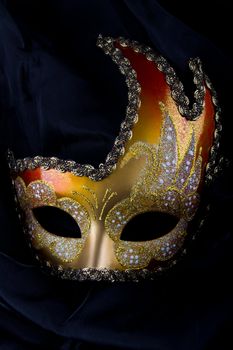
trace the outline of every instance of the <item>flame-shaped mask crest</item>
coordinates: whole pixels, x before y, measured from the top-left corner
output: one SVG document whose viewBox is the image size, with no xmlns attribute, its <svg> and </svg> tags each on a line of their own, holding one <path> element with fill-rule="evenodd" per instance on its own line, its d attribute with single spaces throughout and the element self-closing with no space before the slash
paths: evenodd
<svg viewBox="0 0 233 350">
<path fill-rule="evenodd" d="M 115 62 L 126 77 L 129 99 L 125 119 L 122 123 L 119 134 L 104 164 L 100 164 L 98 170 L 89 165 L 82 165 L 70 160 L 63 160 L 53 157 L 43 157 L 39 156 L 15 160 L 12 151 L 9 151 L 9 164 L 21 214 L 24 230 L 36 256 L 48 269 L 64 278 L 83 279 L 137 280 L 141 277 L 149 276 L 175 263 L 176 258 L 184 249 L 188 228 L 198 209 L 201 197 L 201 191 L 206 179 L 210 178 L 218 145 L 219 118 L 214 93 L 207 77 L 202 71 L 200 59 L 190 60 L 190 67 L 193 72 L 196 89 L 192 108 L 174 71 L 163 57 L 157 55 L 149 48 L 120 38 L 116 40 L 99 36 L 98 44 Z M 55 217 L 65 213 L 72 222 L 78 234 L 71 236 L 64 227 L 64 234 L 48 229 L 38 214 L 38 209 L 47 209 L 47 221 L 52 221 L 56 209 Z"/>
</svg>

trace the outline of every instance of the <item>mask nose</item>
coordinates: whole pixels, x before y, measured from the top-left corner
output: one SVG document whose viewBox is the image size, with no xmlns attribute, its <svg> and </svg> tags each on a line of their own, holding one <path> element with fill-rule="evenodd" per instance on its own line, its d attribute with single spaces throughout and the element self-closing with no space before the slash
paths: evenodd
<svg viewBox="0 0 233 350">
<path fill-rule="evenodd" d="M 84 268 L 88 267 L 95 268 L 103 268 L 118 269 L 123 270 L 122 266 L 118 262 L 115 256 L 114 249 L 114 243 L 112 239 L 107 235 L 104 229 L 103 223 L 99 221 L 92 224 L 91 229 L 86 241 L 82 252 L 78 260 L 78 267 Z"/>
</svg>

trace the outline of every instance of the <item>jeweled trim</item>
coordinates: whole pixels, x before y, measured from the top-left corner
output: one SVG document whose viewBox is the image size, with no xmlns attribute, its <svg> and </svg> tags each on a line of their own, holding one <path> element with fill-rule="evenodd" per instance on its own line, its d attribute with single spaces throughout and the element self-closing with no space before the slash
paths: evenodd
<svg viewBox="0 0 233 350">
<path fill-rule="evenodd" d="M 218 102 L 217 94 L 208 76 L 205 73 L 205 82 L 207 86 L 211 92 L 213 105 L 215 106 L 215 127 L 213 144 L 210 150 L 210 155 L 209 160 L 206 166 L 205 173 L 205 182 L 207 185 L 211 184 L 224 167 L 224 164 L 227 164 L 227 160 L 222 156 L 221 155 L 219 151 L 221 138 L 222 136 L 221 109 Z"/>
<path fill-rule="evenodd" d="M 73 280 L 80 281 L 106 281 L 114 283 L 115 282 L 139 282 L 145 280 L 153 280 L 157 277 L 163 272 L 168 269 L 168 267 L 164 268 L 159 268 L 155 271 L 146 269 L 132 270 L 123 270 L 125 271 L 117 270 L 113 270 L 105 268 L 90 268 L 76 269 L 78 270 L 72 269 L 65 269 L 61 267 L 52 266 L 44 264 L 41 265 L 43 271 L 47 274 L 58 277 L 58 278 L 63 279 Z M 174 261 L 172 265 L 175 265 Z"/>
<path fill-rule="evenodd" d="M 122 37 L 121 36 L 118 40 L 121 46 L 126 47 L 132 48 L 135 52 L 143 54 L 150 61 L 154 62 L 159 70 L 165 74 L 166 82 L 170 87 L 171 91 L 171 95 L 176 104 L 179 111 L 182 116 L 189 120 L 193 121 L 198 119 L 203 111 L 204 103 L 205 90 L 204 83 L 204 74 L 202 70 L 202 66 L 200 58 L 194 58 L 189 60 L 189 68 L 193 73 L 194 77 L 193 81 L 196 88 L 194 95 L 194 102 L 191 109 L 189 106 L 189 99 L 185 94 L 183 85 L 177 76 L 174 70 L 170 65 L 166 59 L 160 55 L 156 53 L 148 46 L 142 45 L 136 41 L 131 41 Z M 102 38 L 102 36 L 99 36 L 99 41 L 102 43 L 103 47 L 106 45 L 106 41 L 113 40 L 110 38 Z"/>
<path fill-rule="evenodd" d="M 190 68 L 194 74 L 194 83 L 197 88 L 194 95 L 195 101 L 191 109 L 188 108 L 189 104 L 188 98 L 184 93 L 184 89 L 182 84 L 177 77 L 175 71 L 163 57 L 154 53 L 150 47 L 141 45 L 135 41 L 130 41 L 123 38 L 115 39 L 108 37 L 103 37 L 99 35 L 97 43 L 98 47 L 102 48 L 105 53 L 111 56 L 112 60 L 119 66 L 121 72 L 126 78 L 126 82 L 128 89 L 128 103 L 125 120 L 121 124 L 119 135 L 116 138 L 113 147 L 107 156 L 104 165 L 102 162 L 97 169 L 91 165 L 85 164 L 80 164 L 72 160 L 63 160 L 56 157 L 46 157 L 40 156 L 32 157 L 28 157 L 16 160 L 12 151 L 8 149 L 7 154 L 9 167 L 12 173 L 22 172 L 27 169 L 33 169 L 40 167 L 47 169 L 55 169 L 64 172 L 70 172 L 77 176 L 85 176 L 95 181 L 99 181 L 110 175 L 115 168 L 118 161 L 119 157 L 125 153 L 125 145 L 132 136 L 132 129 L 138 119 L 138 109 L 140 105 L 140 94 L 141 88 L 137 79 L 137 75 L 130 62 L 119 49 L 114 46 L 114 42 L 118 42 L 123 46 L 130 46 L 135 52 L 139 52 L 145 55 L 148 60 L 155 62 L 158 68 L 165 74 L 166 80 L 171 89 L 171 94 L 182 116 L 189 120 L 195 120 L 200 116 L 203 108 L 204 94 L 204 75 L 202 71 L 200 59 L 197 58 L 190 60 Z"/>
</svg>

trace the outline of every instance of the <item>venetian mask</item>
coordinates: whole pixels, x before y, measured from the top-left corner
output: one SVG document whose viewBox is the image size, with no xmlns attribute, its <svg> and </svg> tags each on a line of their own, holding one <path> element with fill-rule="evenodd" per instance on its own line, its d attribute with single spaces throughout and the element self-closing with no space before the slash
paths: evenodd
<svg viewBox="0 0 233 350">
<path fill-rule="evenodd" d="M 203 72 L 199 58 L 190 60 L 190 67 L 193 72 L 196 89 L 194 96 L 194 102 L 191 108 L 182 86 L 173 69 L 165 59 L 149 48 L 121 38 L 116 39 L 99 37 L 98 45 L 118 66 L 121 73 L 125 75 L 128 92 L 128 106 L 116 140 L 104 163 L 97 168 L 70 160 L 39 156 L 31 158 L 15 159 L 12 151 L 9 151 L 9 164 L 23 226 L 26 236 L 38 260 L 52 272 L 63 278 L 82 279 L 136 280 L 150 276 L 174 264 L 184 249 L 190 225 L 195 216 L 199 206 L 203 186 L 213 170 L 218 145 L 219 123 L 219 112 L 215 102 L 215 94 L 207 77 Z M 41 209 L 47 209 L 47 222 L 65 213 L 74 226 L 74 232 L 71 236 L 66 230 L 58 233 L 56 229 L 49 229 L 38 216 Z"/>
</svg>

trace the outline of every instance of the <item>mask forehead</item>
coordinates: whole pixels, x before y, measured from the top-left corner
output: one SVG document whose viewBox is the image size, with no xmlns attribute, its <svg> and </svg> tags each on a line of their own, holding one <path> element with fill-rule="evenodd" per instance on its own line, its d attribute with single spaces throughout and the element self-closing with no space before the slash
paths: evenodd
<svg viewBox="0 0 233 350">
<path fill-rule="evenodd" d="M 204 106 L 201 114 L 198 119 L 194 121 L 190 121 L 182 117 L 172 97 L 173 92 L 167 83 L 164 73 L 159 70 L 155 63 L 149 60 L 141 53 L 135 52 L 132 48 L 121 46 L 119 43 L 114 44 L 130 62 L 132 68 L 136 73 L 138 81 L 141 87 L 139 95 L 141 103 L 138 109 L 138 121 L 132 128 L 132 136 L 125 146 L 125 153 L 127 153 L 130 147 L 136 142 L 141 141 L 152 145 L 159 146 L 164 115 L 161 110 L 161 105 L 165 107 L 174 125 L 177 136 L 177 144 L 179 159 L 183 159 L 186 150 L 190 141 L 193 130 L 196 144 L 195 151 L 202 156 L 202 165 L 203 169 L 208 161 L 209 151 L 212 144 L 215 127 L 214 115 L 215 113 L 211 95 L 209 89 L 205 87 Z M 120 165 L 123 155 L 119 159 L 113 174 L 100 181 L 94 181 L 87 177 L 80 177 L 68 172 L 62 173 L 54 169 L 47 170 L 41 169 L 27 171 L 22 175 L 27 184 L 34 180 L 42 179 L 53 185 L 58 197 L 63 197 L 65 196 L 82 201 L 82 196 L 88 197 L 96 207 L 96 202 L 101 203 L 104 197 L 111 197 L 111 203 L 112 205 L 130 192 L 130 189 L 135 182 L 144 163 L 143 159 L 137 162 L 133 161 L 122 169 Z"/>
<path fill-rule="evenodd" d="M 107 210 L 121 200 L 129 195 L 133 185 L 137 180 L 145 160 L 143 156 L 141 159 L 134 159 L 123 167 L 118 164 L 115 171 L 107 178 L 101 181 L 94 181 L 86 177 L 80 177 L 68 172 L 62 173 L 55 169 L 45 170 L 41 168 L 33 170 L 27 170 L 20 174 L 26 185 L 27 186 L 34 181 L 42 180 L 51 185 L 56 193 L 57 198 L 68 197 L 80 202 L 83 206 L 87 208 L 92 216 L 97 220 L 103 220 L 107 213 Z"/>
</svg>

